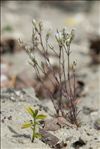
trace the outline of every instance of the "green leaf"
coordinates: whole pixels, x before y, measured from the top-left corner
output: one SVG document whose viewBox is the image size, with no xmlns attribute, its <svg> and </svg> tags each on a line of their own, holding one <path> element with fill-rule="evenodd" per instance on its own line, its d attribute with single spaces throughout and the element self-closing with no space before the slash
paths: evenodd
<svg viewBox="0 0 100 149">
<path fill-rule="evenodd" d="M 32 125 L 32 123 L 30 122 L 26 122 L 22 125 L 22 129 L 31 127 Z"/>
<path fill-rule="evenodd" d="M 39 133 L 35 133 L 34 136 L 36 138 L 41 138 L 43 136 Z"/>
<path fill-rule="evenodd" d="M 33 117 L 35 117 L 35 113 L 31 107 L 29 107 L 26 109 L 29 114 Z"/>
<path fill-rule="evenodd" d="M 38 112 L 37 108 L 34 113 L 34 117 L 36 117 L 38 113 Z"/>
<path fill-rule="evenodd" d="M 40 119 L 41 120 L 46 118 L 46 115 L 40 114 L 36 116 L 36 119 Z"/>
</svg>

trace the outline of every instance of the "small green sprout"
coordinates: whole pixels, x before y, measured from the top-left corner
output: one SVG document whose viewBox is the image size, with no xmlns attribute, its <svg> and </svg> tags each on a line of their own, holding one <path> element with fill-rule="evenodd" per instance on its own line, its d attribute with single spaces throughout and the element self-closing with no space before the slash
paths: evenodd
<svg viewBox="0 0 100 149">
<path fill-rule="evenodd" d="M 27 111 L 31 116 L 31 117 L 34 119 L 27 122 L 25 122 L 22 126 L 23 130 L 25 128 L 31 128 L 32 130 L 32 142 L 34 142 L 34 139 L 37 138 L 41 138 L 42 137 L 40 133 L 39 134 L 38 130 L 40 123 L 40 121 L 46 118 L 46 115 L 40 114 L 38 114 L 38 109 L 34 110 L 30 107 L 29 108 L 28 106 Z"/>
</svg>

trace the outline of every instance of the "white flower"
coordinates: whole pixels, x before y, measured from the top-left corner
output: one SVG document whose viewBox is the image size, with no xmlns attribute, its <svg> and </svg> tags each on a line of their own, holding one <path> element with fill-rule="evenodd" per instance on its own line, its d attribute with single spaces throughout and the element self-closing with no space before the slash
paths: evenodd
<svg viewBox="0 0 100 149">
<path fill-rule="evenodd" d="M 62 40 L 62 32 L 57 32 L 55 36 L 56 36 L 57 40 L 60 41 Z"/>
<path fill-rule="evenodd" d="M 74 30 L 72 30 L 70 34 L 67 35 L 66 41 L 66 45 L 69 46 L 71 43 L 74 37 Z"/>
</svg>

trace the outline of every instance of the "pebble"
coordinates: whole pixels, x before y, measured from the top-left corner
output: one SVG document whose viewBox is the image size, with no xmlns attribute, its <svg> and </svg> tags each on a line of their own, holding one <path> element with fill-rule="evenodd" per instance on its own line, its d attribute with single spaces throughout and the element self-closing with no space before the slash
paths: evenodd
<svg viewBox="0 0 100 149">
<path fill-rule="evenodd" d="M 19 91 L 17 91 L 15 92 L 17 96 L 20 96 L 21 92 Z"/>
<path fill-rule="evenodd" d="M 10 98 L 14 103 L 16 100 L 12 95 Z"/>
<path fill-rule="evenodd" d="M 12 120 L 12 116 L 10 116 L 9 115 L 8 120 Z"/>
<path fill-rule="evenodd" d="M 87 115 L 94 113 L 94 112 L 98 110 L 85 106 L 83 108 L 83 113 Z"/>
<path fill-rule="evenodd" d="M 78 148 L 83 148 L 81 147 L 87 144 L 80 138 L 79 139 L 79 140 L 74 142 L 72 145 L 72 147 L 76 148 L 80 147 Z"/>
<path fill-rule="evenodd" d="M 94 125 L 95 129 L 100 130 L 100 118 L 99 118 L 95 120 Z"/>
</svg>

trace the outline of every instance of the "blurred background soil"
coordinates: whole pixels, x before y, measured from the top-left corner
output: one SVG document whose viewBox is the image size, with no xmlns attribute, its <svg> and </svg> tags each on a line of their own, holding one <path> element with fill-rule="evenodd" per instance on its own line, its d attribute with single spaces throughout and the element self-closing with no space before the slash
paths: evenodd
<svg viewBox="0 0 100 149">
<path fill-rule="evenodd" d="M 100 36 L 100 22 L 99 18 L 100 8 L 99 10 L 100 2 L 98 1 L 2 1 L 1 4 L 1 48 L 0 48 L 2 52 L 0 53 L 7 53 L 1 55 L 2 59 L 2 63 L 10 63 L 9 74 L 11 77 L 11 74 L 14 81 L 15 76 L 25 71 L 26 72 L 32 73 L 32 69 L 29 65 L 28 63 L 28 59 L 26 53 L 22 50 L 21 49 L 16 41 L 18 41 L 18 39 L 21 39 L 29 44 L 30 44 L 31 40 L 32 32 L 32 20 L 34 19 L 43 21 L 44 26 L 44 30 L 47 31 L 49 28 L 52 29 L 52 32 L 55 33 L 57 29 L 61 29 L 62 27 L 66 27 L 68 31 L 68 32 L 72 30 L 70 29 L 75 29 L 75 39 L 73 44 L 72 47 L 73 54 L 72 55 L 72 59 L 73 61 L 73 57 L 78 63 L 78 67 L 83 69 L 84 63 L 88 63 L 92 60 L 88 54 L 90 49 L 89 49 L 91 44 L 90 40 L 94 40 L 97 36 Z M 51 40 L 53 43 L 55 46 L 55 41 Z M 5 65 L 1 65 L 4 67 L 6 66 Z M 95 60 L 94 56 L 93 57 Z"/>
</svg>

